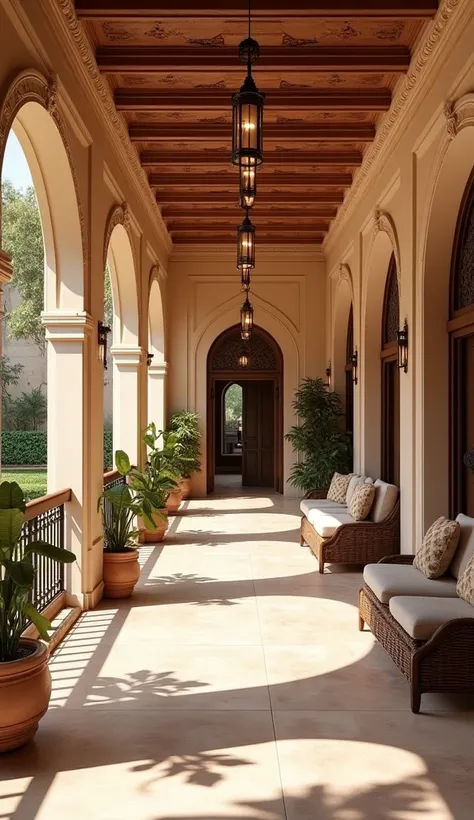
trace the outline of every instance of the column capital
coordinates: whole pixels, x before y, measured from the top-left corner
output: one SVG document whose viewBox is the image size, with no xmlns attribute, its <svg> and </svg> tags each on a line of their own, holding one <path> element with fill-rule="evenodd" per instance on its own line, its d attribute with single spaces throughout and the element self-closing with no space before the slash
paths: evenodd
<svg viewBox="0 0 474 820">
<path fill-rule="evenodd" d="M 0 249 L 0 287 L 10 281 L 12 277 L 13 273 L 13 268 L 10 255 L 4 251 Z"/>
<path fill-rule="evenodd" d="M 84 311 L 78 312 L 58 309 L 53 311 L 42 312 L 41 317 L 42 323 L 46 331 L 46 339 L 53 341 L 80 341 L 91 335 L 97 331 L 97 323 L 90 314 Z"/>
<path fill-rule="evenodd" d="M 167 375 L 168 370 L 168 366 L 167 362 L 158 362 L 148 365 L 148 372 L 149 376 L 159 376 L 163 377 Z"/>
<path fill-rule="evenodd" d="M 143 348 L 131 345 L 114 345 L 110 350 L 111 356 L 115 365 L 121 367 L 137 367 L 141 365 L 143 356 Z"/>
</svg>

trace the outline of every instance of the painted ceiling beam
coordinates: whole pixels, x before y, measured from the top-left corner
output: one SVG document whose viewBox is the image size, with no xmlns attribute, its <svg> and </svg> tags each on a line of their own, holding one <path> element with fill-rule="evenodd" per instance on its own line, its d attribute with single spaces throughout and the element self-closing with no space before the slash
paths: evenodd
<svg viewBox="0 0 474 820">
<path fill-rule="evenodd" d="M 159 204 L 195 203 L 196 207 L 200 205 L 220 202 L 237 203 L 238 199 L 238 192 L 192 191 L 168 191 L 159 191 L 157 198 Z M 278 193 L 278 205 L 291 202 L 300 205 L 306 203 L 314 205 L 320 203 L 336 206 L 342 203 L 344 196 L 342 192 L 336 191 L 313 192 L 287 191 Z M 259 203 L 270 205 L 275 203 L 275 193 L 262 191 L 259 196 Z"/>
<path fill-rule="evenodd" d="M 341 122 L 337 123 L 307 123 L 298 121 L 289 123 L 265 123 L 265 139 L 278 139 L 279 142 L 305 139 L 309 140 L 371 142 L 375 136 L 375 126 L 372 122 L 354 123 Z M 166 141 L 169 146 L 170 141 L 183 141 L 188 140 L 200 142 L 230 139 L 231 135 L 231 123 L 209 122 L 175 123 L 130 123 L 129 128 L 129 134 L 132 141 L 137 142 L 153 142 Z"/>
<path fill-rule="evenodd" d="M 346 46 L 342 47 L 307 46 L 303 47 L 262 47 L 257 69 L 255 73 L 257 83 L 259 71 L 286 72 L 306 70 L 311 73 L 324 72 L 379 72 L 402 73 L 407 72 L 411 58 L 410 50 L 405 46 Z M 224 46 L 219 48 L 173 47 L 107 47 L 98 47 L 96 54 L 97 64 L 102 73 L 149 73 L 178 71 L 181 75 L 187 72 L 233 72 L 243 78 L 245 71 L 236 54 L 236 48 Z"/>
<path fill-rule="evenodd" d="M 264 186 L 275 188 L 292 186 L 330 186 L 341 187 L 350 186 L 352 182 L 352 174 L 345 173 L 325 174 L 283 174 L 277 173 L 264 175 L 263 172 L 258 174 L 257 183 L 259 190 Z M 149 174 L 149 183 L 152 188 L 161 188 L 173 186 L 200 187 L 214 187 L 229 188 L 234 191 L 238 185 L 238 174 L 236 169 L 235 173 L 221 174 L 174 174 L 170 175 L 156 174 Z"/>
<path fill-rule="evenodd" d="M 358 167 L 362 162 L 362 154 L 355 150 L 347 151 L 303 151 L 270 151 L 265 147 L 264 167 L 275 166 L 279 167 L 300 165 L 335 166 Z M 165 166 L 204 166 L 223 165 L 228 166 L 230 154 L 230 147 L 227 151 L 207 150 L 189 152 L 183 151 L 143 151 L 140 155 L 140 161 L 143 167 L 150 168 Z"/>
<path fill-rule="evenodd" d="M 271 231 L 287 233 L 291 231 L 294 235 L 295 230 L 301 233 L 327 231 L 330 222 L 317 222 L 297 225 L 291 224 L 282 225 L 278 224 L 274 225 L 267 223 L 261 226 L 255 221 L 257 233 Z M 224 231 L 235 232 L 237 226 L 227 223 L 203 224 L 191 221 L 186 224 L 170 222 L 167 226 L 169 233 L 197 231 L 203 233 Z"/>
<path fill-rule="evenodd" d="M 389 89 L 339 91 L 335 89 L 304 91 L 296 88 L 283 91 L 272 90 L 267 92 L 266 109 L 308 109 L 326 111 L 386 111 L 390 107 L 392 96 Z M 162 91 L 143 89 L 117 89 L 114 96 L 116 108 L 120 111 L 137 111 L 162 110 L 167 112 L 179 110 L 229 110 L 231 92 L 227 89 L 217 89 L 185 91 Z"/>
<path fill-rule="evenodd" d="M 257 225 L 260 219 L 280 220 L 286 221 L 293 219 L 331 220 L 337 215 L 337 208 L 328 207 L 316 210 L 300 208 L 291 209 L 287 208 L 281 211 L 271 208 L 266 209 L 259 207 L 252 213 L 252 219 Z M 232 219 L 236 225 L 242 214 L 240 207 L 236 206 L 234 211 L 226 208 L 212 209 L 201 209 L 197 206 L 190 209 L 182 209 L 172 206 L 162 208 L 162 217 L 166 220 L 172 220 L 176 221 L 194 219 L 199 220 L 208 219 L 213 221 L 226 218 Z"/>
</svg>

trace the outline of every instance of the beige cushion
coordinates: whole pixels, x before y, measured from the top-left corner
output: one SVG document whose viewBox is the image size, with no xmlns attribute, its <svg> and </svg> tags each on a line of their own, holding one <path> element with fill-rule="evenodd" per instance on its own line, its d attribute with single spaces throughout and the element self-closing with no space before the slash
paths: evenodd
<svg viewBox="0 0 474 820">
<path fill-rule="evenodd" d="M 345 503 L 348 486 L 352 477 L 352 474 L 342 474 L 335 472 L 332 478 L 330 486 L 327 495 L 327 499 L 341 504 Z"/>
<path fill-rule="evenodd" d="M 346 512 L 332 512 L 332 513 L 314 509 L 310 511 L 308 519 L 320 537 L 325 538 L 332 536 L 343 524 L 354 524 L 354 519 Z"/>
<path fill-rule="evenodd" d="M 361 521 L 366 519 L 370 512 L 375 496 L 375 487 L 372 485 L 364 483 L 365 484 L 358 484 L 355 489 L 348 507 L 349 512 L 356 521 Z"/>
<path fill-rule="evenodd" d="M 460 513 L 455 520 L 460 523 L 461 532 L 458 546 L 449 568 L 449 572 L 453 577 L 458 578 L 462 575 L 470 559 L 474 553 L 474 518 L 468 516 Z"/>
<path fill-rule="evenodd" d="M 365 582 L 383 604 L 388 604 L 393 596 L 407 595 L 412 596 L 417 595 L 421 596 L 446 597 L 453 598 L 457 597 L 455 580 L 448 576 L 435 580 L 429 580 L 417 569 L 410 565 L 376 563 L 378 564 L 368 564 L 364 569 L 363 576 Z"/>
<path fill-rule="evenodd" d="M 460 597 L 470 605 L 474 606 L 474 555 L 469 561 L 464 571 L 457 581 L 457 592 Z"/>
<path fill-rule="evenodd" d="M 416 640 L 424 641 L 429 640 L 440 626 L 454 619 L 461 618 L 474 618 L 474 607 L 459 598 L 451 598 L 412 596 L 391 597 L 389 608 L 392 615 L 409 635 Z"/>
<path fill-rule="evenodd" d="M 423 539 L 421 547 L 417 552 L 414 559 L 414 566 L 422 572 L 429 579 L 439 578 L 446 573 L 457 548 L 460 534 L 460 523 L 441 516 L 429 527 Z"/>
<path fill-rule="evenodd" d="M 353 494 L 354 490 L 358 483 L 362 483 L 362 477 L 358 475 L 352 475 L 348 487 L 346 495 L 346 504 L 349 504 Z"/>
<path fill-rule="evenodd" d="M 300 503 L 300 511 L 308 518 L 309 511 L 313 509 L 319 509 L 332 512 L 347 512 L 347 506 L 344 504 L 338 504 L 327 499 L 303 499 Z"/>
<path fill-rule="evenodd" d="M 379 479 L 374 482 L 375 492 L 375 497 L 370 516 L 374 522 L 380 522 L 386 519 L 393 510 L 397 502 L 399 494 L 399 490 L 395 485 L 389 484 Z"/>
</svg>

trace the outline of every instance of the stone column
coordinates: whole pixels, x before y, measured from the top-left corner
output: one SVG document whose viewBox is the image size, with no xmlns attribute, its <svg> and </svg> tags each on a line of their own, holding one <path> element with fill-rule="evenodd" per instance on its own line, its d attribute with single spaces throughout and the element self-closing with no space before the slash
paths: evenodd
<svg viewBox="0 0 474 820">
<path fill-rule="evenodd" d="M 166 378 L 168 366 L 166 362 L 159 362 L 157 363 L 152 363 L 148 368 L 148 423 L 154 422 L 158 430 L 164 429 L 166 424 Z"/>
<path fill-rule="evenodd" d="M 140 370 L 142 362 L 142 348 L 137 346 L 116 345 L 110 350 L 113 361 L 113 442 L 114 453 L 118 448 L 124 450 L 128 455 L 132 464 L 140 464 L 140 414 L 139 407 L 140 385 Z"/>
<path fill-rule="evenodd" d="M 3 286 L 11 280 L 13 272 L 11 261 L 11 257 L 5 252 L 0 249 L 0 362 L 3 355 L 3 320 L 4 316 L 3 307 Z M 0 471 L 1 473 L 2 440 L 1 442 L 2 424 L 2 409 L 3 389 L 0 379 Z"/>
<path fill-rule="evenodd" d="M 102 475 L 101 464 L 94 456 L 96 433 L 102 426 L 101 414 L 94 401 L 93 380 L 94 368 L 99 366 L 97 351 L 97 324 L 88 313 L 60 309 L 43 313 L 42 318 L 46 330 L 47 352 L 48 414 L 48 493 L 68 488 L 72 490 L 71 502 L 65 505 L 65 546 L 76 554 L 77 562 L 72 567 L 67 587 L 84 609 L 91 608 L 99 601 L 102 594 L 102 544 L 100 519 L 97 513 L 97 503 L 102 487 Z"/>
</svg>

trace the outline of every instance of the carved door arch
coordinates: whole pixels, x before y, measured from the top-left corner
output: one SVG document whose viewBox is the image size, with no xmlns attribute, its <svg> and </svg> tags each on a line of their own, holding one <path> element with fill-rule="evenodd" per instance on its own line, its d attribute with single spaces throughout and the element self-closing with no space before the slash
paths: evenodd
<svg viewBox="0 0 474 820">
<path fill-rule="evenodd" d="M 229 328 L 217 337 L 209 350 L 207 364 L 207 493 L 213 492 L 216 463 L 216 399 L 220 384 L 234 382 L 248 387 L 248 399 L 251 403 L 254 399 L 259 402 L 256 385 L 263 383 L 262 391 L 268 400 L 269 392 L 272 391 L 273 416 L 273 453 L 272 486 L 279 492 L 283 492 L 283 357 L 280 347 L 270 334 L 258 326 L 253 328 L 251 341 L 247 344 L 249 365 L 245 368 L 239 367 L 238 363 L 243 344 L 240 333 L 240 324 Z M 245 459 L 245 429 L 243 443 Z"/>
<path fill-rule="evenodd" d="M 399 327 L 399 297 L 398 280 L 395 256 L 393 253 L 390 260 L 386 281 L 383 306 L 381 344 L 382 378 L 382 400 L 381 404 L 382 418 L 381 478 L 399 486 L 400 480 L 400 383 L 398 363 L 398 353 L 397 334 Z"/>
<path fill-rule="evenodd" d="M 466 187 L 459 214 L 452 256 L 450 288 L 450 318 L 448 325 L 450 344 L 450 511 L 453 517 L 461 512 L 474 517 L 474 170 Z"/>
</svg>

